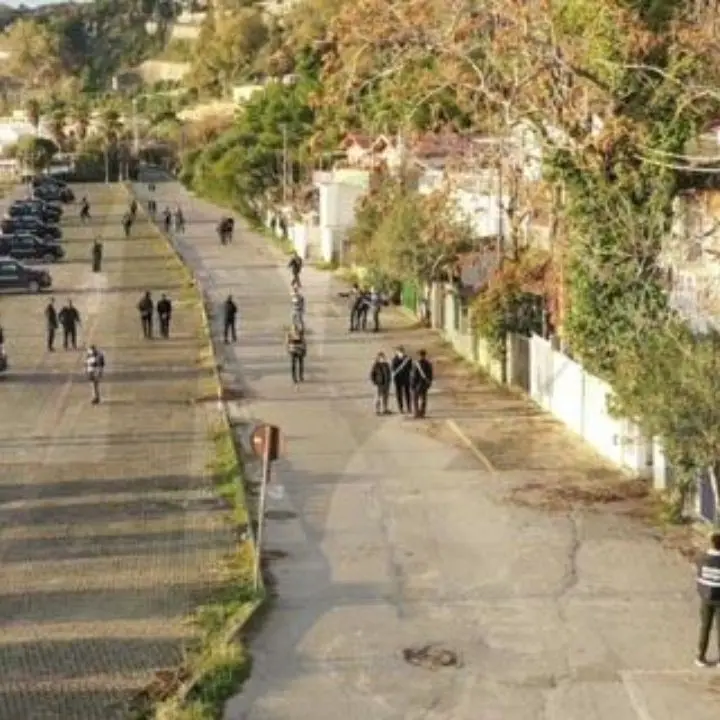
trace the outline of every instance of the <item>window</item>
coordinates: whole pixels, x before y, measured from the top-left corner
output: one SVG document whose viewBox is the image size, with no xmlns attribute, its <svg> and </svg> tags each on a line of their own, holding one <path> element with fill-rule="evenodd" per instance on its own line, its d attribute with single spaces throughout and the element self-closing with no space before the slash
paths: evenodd
<svg viewBox="0 0 720 720">
<path fill-rule="evenodd" d="M 13 262 L 4 262 L 0 264 L 0 278 L 7 279 L 14 279 L 20 276 L 19 266 Z"/>
</svg>

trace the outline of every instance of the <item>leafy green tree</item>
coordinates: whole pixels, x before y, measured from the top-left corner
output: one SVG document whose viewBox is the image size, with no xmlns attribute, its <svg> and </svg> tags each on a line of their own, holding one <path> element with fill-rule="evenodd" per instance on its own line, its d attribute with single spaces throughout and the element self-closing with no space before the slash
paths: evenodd
<svg viewBox="0 0 720 720">
<path fill-rule="evenodd" d="M 61 77 L 63 69 L 58 38 L 46 25 L 31 19 L 20 19 L 11 25 L 3 39 L 3 45 L 9 53 L 7 64 L 7 72 L 20 78 L 30 87 L 35 88 L 50 87 Z"/>
<path fill-rule="evenodd" d="M 53 158 L 58 151 L 57 145 L 53 142 L 45 138 L 32 136 L 27 136 L 20 139 L 17 145 L 16 152 L 16 156 L 21 159 L 24 164 L 30 167 L 36 172 L 46 169 L 50 164 Z"/>
</svg>

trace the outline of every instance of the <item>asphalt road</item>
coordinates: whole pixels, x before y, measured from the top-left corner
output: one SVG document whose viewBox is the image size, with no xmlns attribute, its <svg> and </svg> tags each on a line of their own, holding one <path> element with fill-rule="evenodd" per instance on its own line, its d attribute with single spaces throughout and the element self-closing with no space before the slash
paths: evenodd
<svg viewBox="0 0 720 720">
<path fill-rule="evenodd" d="M 79 227 L 76 207 L 68 209 L 65 225 L 67 261 L 51 267 L 58 306 L 71 297 L 81 313 L 80 349 L 46 353 L 43 311 L 49 295 L 0 295 L 0 312 L 11 368 L 0 384 L 0 720 L 110 720 L 128 717 L 123 705 L 149 682 L 155 669 L 176 665 L 191 631 L 184 619 L 216 582 L 214 569 L 232 545 L 223 510 L 214 497 L 205 469 L 212 448 L 207 434 L 213 417 L 206 407 L 192 404 L 205 380 L 198 364 L 201 328 L 198 312 L 183 299 L 182 279 L 165 244 L 141 222 L 130 241 L 123 240 L 119 221 L 129 202 L 125 189 L 92 186 L 76 188 L 78 196 L 87 193 L 92 204 L 93 223 Z M 142 341 L 135 306 L 142 290 L 168 291 L 176 301 L 173 337 L 167 341 Z M 92 406 L 84 371 L 84 344 L 95 342 L 106 352 L 107 366 L 102 405 Z M 103 272 L 94 275 L 89 268 L 91 238 L 101 237 L 105 250 Z"/>
<path fill-rule="evenodd" d="M 550 513 L 509 503 L 507 492 L 524 483 L 580 474 L 589 478 L 608 469 L 553 423 L 514 421 L 521 411 L 537 417 L 529 402 L 514 399 L 476 380 L 485 407 L 465 402 L 475 389 L 451 395 L 439 380 L 428 421 L 418 424 L 395 416 L 379 419 L 373 415 L 367 375 L 374 353 L 402 342 L 414 350 L 432 340 L 427 333 L 393 327 L 379 336 L 347 335 L 345 313 L 335 294 L 340 288 L 329 275 L 307 267 L 303 274 L 310 329 L 307 384 L 295 390 L 290 383 L 281 329 L 289 320 L 288 275 L 283 257 L 262 237 L 242 229 L 231 246 L 219 247 L 214 228 L 224 210 L 188 195 L 176 182 L 158 182 L 155 193 L 159 206 L 181 204 L 189 227 L 177 244 L 217 307 L 231 291 L 240 305 L 240 343 L 222 350 L 226 383 L 243 391 L 243 399 L 230 404 L 237 421 L 248 424 L 260 420 L 281 426 L 287 449 L 274 474 L 268 516 L 268 555 L 278 597 L 265 626 L 253 642 L 254 670 L 244 689 L 227 707 L 226 720 L 368 720 L 715 720 L 720 711 L 719 674 L 693 669 L 697 611 L 692 570 L 680 556 L 664 549 L 643 525 L 613 512 Z M 499 468 L 437 430 L 452 418 L 505 459 Z M 459 655 L 461 666 L 430 669 L 409 662 L 405 652 L 435 643 Z M 148 197 L 145 185 L 136 186 L 140 198 Z"/>
</svg>

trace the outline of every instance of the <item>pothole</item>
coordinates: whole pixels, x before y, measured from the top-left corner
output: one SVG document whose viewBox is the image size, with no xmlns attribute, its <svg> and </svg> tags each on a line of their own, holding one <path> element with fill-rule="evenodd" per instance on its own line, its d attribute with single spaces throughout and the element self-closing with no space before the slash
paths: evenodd
<svg viewBox="0 0 720 720">
<path fill-rule="evenodd" d="M 288 520 L 292 519 L 297 518 L 297 513 L 289 511 L 279 510 L 270 510 L 265 513 L 265 518 L 273 520 Z"/>
<path fill-rule="evenodd" d="M 462 667 L 462 662 L 459 654 L 455 651 L 438 644 L 428 644 L 422 646 L 405 648 L 403 651 L 403 657 L 406 662 L 411 665 L 431 670 L 435 670 L 447 668 L 458 668 Z"/>
</svg>

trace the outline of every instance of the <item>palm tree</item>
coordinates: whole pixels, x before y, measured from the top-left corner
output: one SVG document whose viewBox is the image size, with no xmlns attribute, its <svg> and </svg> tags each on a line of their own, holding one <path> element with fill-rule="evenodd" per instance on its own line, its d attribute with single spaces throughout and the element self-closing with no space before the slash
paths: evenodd
<svg viewBox="0 0 720 720">
<path fill-rule="evenodd" d="M 50 131 L 54 140 L 58 147 L 62 149 L 64 146 L 66 138 L 66 134 L 67 112 L 64 106 L 59 105 L 54 108 L 51 114 Z"/>
<path fill-rule="evenodd" d="M 90 124 L 90 111 L 89 107 L 85 102 L 81 102 L 73 108 L 72 115 L 74 123 L 76 127 L 76 133 L 80 142 L 84 141 L 87 136 L 88 129 Z"/>
</svg>

